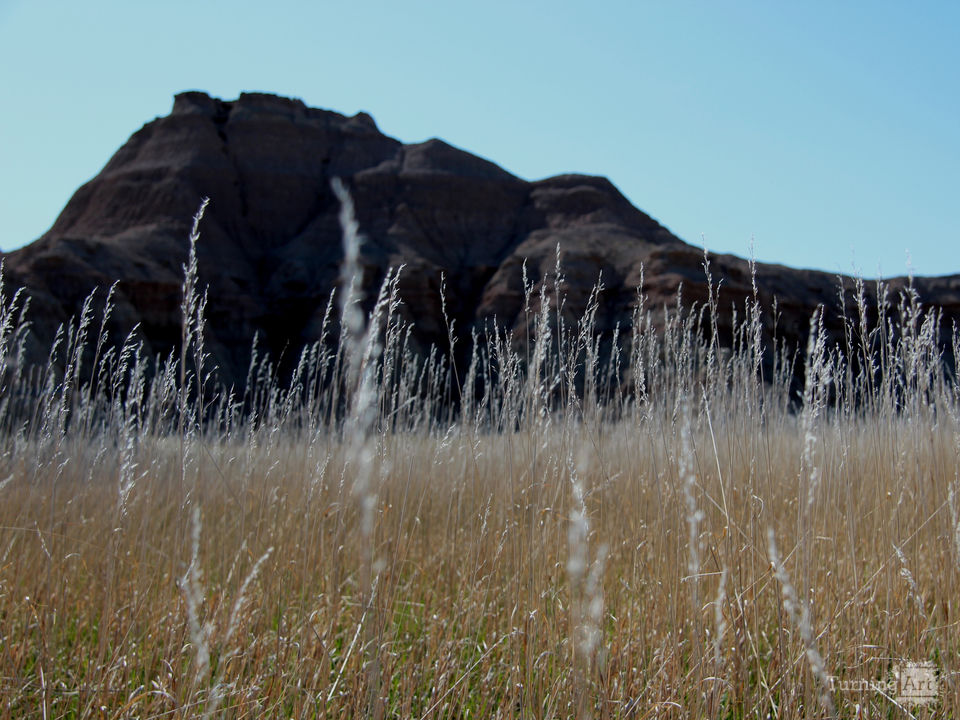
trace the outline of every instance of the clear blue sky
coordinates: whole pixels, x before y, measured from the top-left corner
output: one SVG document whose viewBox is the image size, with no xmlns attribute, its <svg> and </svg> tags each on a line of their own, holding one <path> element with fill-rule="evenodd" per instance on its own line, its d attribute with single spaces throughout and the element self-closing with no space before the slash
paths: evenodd
<svg viewBox="0 0 960 720">
<path fill-rule="evenodd" d="M 248 89 L 301 97 L 307 104 L 351 114 L 366 109 L 386 133 L 409 143 L 436 136 L 497 162 L 528 180 L 571 171 L 606 175 L 636 204 L 684 239 L 715 251 L 748 255 L 752 238 L 758 260 L 847 272 L 858 267 L 866 276 L 904 274 L 908 249 L 916 274 L 960 273 L 960 2 L 647 0 L 575 2 L 369 0 L 330 2 L 185 2 L 0 0 L 0 249 L 9 250 L 36 239 L 49 227 L 74 190 L 97 173 L 117 148 L 144 123 L 170 111 L 173 93 L 197 88 L 228 100 Z"/>
</svg>

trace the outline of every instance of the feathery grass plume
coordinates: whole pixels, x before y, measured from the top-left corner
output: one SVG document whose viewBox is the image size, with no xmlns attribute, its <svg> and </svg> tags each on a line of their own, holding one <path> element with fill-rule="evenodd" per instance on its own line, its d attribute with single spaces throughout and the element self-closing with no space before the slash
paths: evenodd
<svg viewBox="0 0 960 720">
<path fill-rule="evenodd" d="M 723 660 L 723 644 L 727 626 L 726 619 L 723 612 L 723 606 L 726 600 L 726 589 L 729 573 L 728 567 L 724 566 L 721 571 L 721 577 L 718 585 L 717 596 L 714 602 L 714 621 L 715 629 L 714 646 L 715 664 L 718 671 L 722 670 Z"/>
<path fill-rule="evenodd" d="M 921 617 L 929 627 L 930 624 L 918 586 L 909 568 L 906 557 L 899 546 L 895 545 L 893 547 L 901 566 L 900 575 L 908 585 L 910 598 L 914 602 Z"/>
<path fill-rule="evenodd" d="M 87 337 L 93 321 L 94 310 L 93 305 L 97 292 L 96 287 L 84 299 L 81 310 L 79 320 L 75 326 L 71 325 L 71 332 L 68 337 L 67 353 L 68 363 L 64 373 L 64 377 L 61 392 L 63 413 L 68 414 L 75 409 L 77 398 L 73 395 L 81 386 L 84 354 L 87 347 Z"/>
<path fill-rule="evenodd" d="M 341 265 L 340 276 L 341 294 L 340 298 L 342 336 L 350 344 L 346 355 L 357 364 L 361 355 L 359 344 L 364 328 L 364 319 L 359 304 L 362 300 L 361 291 L 362 272 L 359 263 L 359 252 L 362 239 L 359 232 L 359 224 L 354 213 L 353 200 L 341 178 L 334 178 L 331 182 L 331 187 L 340 204 L 339 219 L 342 231 L 344 257 Z M 359 376 L 359 367 L 355 367 L 350 374 Z"/>
<path fill-rule="evenodd" d="M 106 390 L 106 378 L 110 373 L 114 349 L 109 347 L 109 334 L 107 329 L 112 313 L 117 282 L 114 282 L 108 290 L 102 311 L 97 337 L 94 347 L 94 351 L 90 374 L 90 379 L 85 388 L 85 392 L 78 409 L 78 416 L 83 426 L 82 435 L 87 437 L 92 431 L 91 425 L 95 420 L 97 412 L 106 401 L 103 396 Z"/>
<path fill-rule="evenodd" d="M 550 395 L 554 386 L 547 369 L 548 356 L 551 348 L 551 329 L 549 319 L 550 310 L 547 296 L 546 283 L 541 282 L 539 294 L 539 304 L 535 318 L 532 356 L 528 358 L 526 373 L 526 386 L 523 391 L 525 402 L 523 415 L 526 426 L 534 431 L 542 430 L 548 418 L 550 406 Z"/>
<path fill-rule="evenodd" d="M 25 297 L 23 289 L 18 289 L 8 297 L 5 275 L 5 261 L 0 258 L 0 431 L 11 432 L 14 424 L 21 413 L 16 404 L 18 400 L 16 395 L 23 385 L 24 364 L 23 359 L 26 340 L 29 329 L 27 314 L 29 310 L 29 297 Z"/>
<path fill-rule="evenodd" d="M 813 672 L 824 686 L 825 680 L 822 660 L 812 642 L 812 588 L 813 544 L 815 532 L 813 525 L 814 504 L 822 479 L 821 469 L 817 461 L 817 424 L 826 406 L 829 386 L 832 380 L 832 369 L 827 350 L 824 326 L 824 309 L 821 304 L 811 315 L 805 363 L 805 377 L 800 424 L 801 436 L 803 440 L 800 469 L 800 487 L 806 490 L 798 494 L 797 538 L 801 551 L 801 567 L 800 571 L 801 589 L 800 604 L 793 615 L 798 622 Z M 785 605 L 788 605 L 787 594 L 795 592 L 780 564 L 777 576 L 783 587 Z M 768 539 L 772 563 L 776 549 L 772 533 Z M 796 606 L 796 597 L 788 601 Z"/>
<path fill-rule="evenodd" d="M 361 575 L 361 588 L 365 618 L 368 613 L 374 616 L 363 625 L 365 630 L 366 672 L 368 700 L 367 710 L 370 715 L 381 717 L 384 700 L 380 683 L 380 648 L 375 646 L 376 630 L 380 623 L 379 612 L 374 600 L 378 562 L 375 557 L 374 526 L 379 491 L 374 482 L 376 455 L 376 413 L 378 406 L 377 365 L 381 350 L 379 342 L 379 320 L 389 303 L 390 271 L 387 275 L 365 330 L 363 317 L 359 305 L 359 289 L 361 285 L 361 273 L 358 260 L 361 239 L 351 196 L 340 178 L 333 178 L 332 187 L 341 205 L 340 220 L 343 232 L 344 260 L 340 275 L 347 288 L 342 295 L 342 331 L 349 334 L 346 349 L 349 383 L 353 390 L 351 409 L 344 427 L 347 463 L 353 468 L 353 491 L 360 503 L 361 534 L 365 549 Z"/>
<path fill-rule="evenodd" d="M 749 367 L 752 382 L 744 384 L 748 389 L 744 397 L 748 416 L 758 412 L 762 424 L 765 406 L 762 402 L 763 394 L 763 362 L 765 353 L 763 339 L 763 322 L 757 282 L 757 270 L 752 241 L 748 264 L 751 281 L 751 295 L 746 302 L 747 310 L 745 324 L 748 333 L 749 341 L 747 347 L 748 363 L 744 363 L 745 368 Z"/>
<path fill-rule="evenodd" d="M 592 717 L 589 693 L 602 638 L 603 596 L 602 580 L 607 549 L 605 545 L 598 548 L 596 560 L 590 564 L 590 523 L 581 476 L 587 469 L 586 450 L 581 448 L 575 464 L 572 447 L 567 462 L 573 503 L 570 513 L 568 528 L 568 558 L 566 566 L 570 590 L 571 622 L 571 640 L 574 657 L 575 679 L 577 686 L 575 705 L 577 718 Z"/>
<path fill-rule="evenodd" d="M 212 630 L 211 624 L 203 619 L 205 596 L 202 574 L 199 564 L 199 552 L 202 520 L 199 506 L 193 505 L 190 543 L 191 551 L 190 562 L 186 572 L 180 582 L 180 589 L 185 601 L 189 636 L 193 648 L 195 672 L 193 683 L 194 687 L 208 676 L 210 668 L 210 638 Z"/>
<path fill-rule="evenodd" d="M 631 331 L 629 367 L 632 371 L 634 405 L 637 413 L 648 404 L 649 397 L 647 388 L 649 348 L 653 343 L 650 331 L 650 316 L 645 310 L 646 296 L 643 291 L 645 267 L 641 262 L 639 280 L 636 290 L 636 301 L 632 311 L 630 327 Z M 638 422 L 640 418 L 636 415 L 633 421 Z"/>
<path fill-rule="evenodd" d="M 707 709 L 708 715 L 715 718 L 718 714 L 720 698 L 722 693 L 722 688 L 725 681 L 724 674 L 725 667 L 724 656 L 724 645 L 727 627 L 727 622 L 724 613 L 724 604 L 726 600 L 726 591 L 729 572 L 725 564 L 721 571 L 716 597 L 713 603 L 714 609 L 714 624 L 713 653 L 714 657 L 713 684 Z"/>
<path fill-rule="evenodd" d="M 704 244 L 702 265 L 707 285 L 707 305 L 710 327 L 710 339 L 707 349 L 706 369 L 707 381 L 707 392 L 711 397 L 715 395 L 721 372 L 720 363 L 720 343 L 718 325 L 718 318 L 719 314 L 718 301 L 721 280 L 714 286 L 710 269 L 709 252 Z"/>
<path fill-rule="evenodd" d="M 878 360 L 876 356 L 878 335 L 882 334 L 882 328 L 879 323 L 872 327 L 868 318 L 869 309 L 866 294 L 866 284 L 859 272 L 854 279 L 854 299 L 857 313 L 856 322 L 856 341 L 855 345 L 858 356 L 859 365 L 855 387 L 857 404 L 876 411 L 876 378 L 879 368 Z"/>
<path fill-rule="evenodd" d="M 449 360 L 453 375 L 454 384 L 459 404 L 462 408 L 463 402 L 463 389 L 461 385 L 456 365 L 456 358 L 455 349 L 457 340 L 455 332 L 455 324 L 456 320 L 449 317 L 447 307 L 447 299 L 446 280 L 445 273 L 441 271 L 441 285 L 440 289 L 441 311 L 447 333 L 449 356 Z"/>
<path fill-rule="evenodd" d="M 218 659 L 216 676 L 211 683 L 210 697 L 204 708 L 203 718 L 215 717 L 225 696 L 225 686 L 223 679 L 229 660 L 241 654 L 240 649 L 230 647 L 235 634 L 239 627 L 246 608 L 249 603 L 248 590 L 259 574 L 262 567 L 272 554 L 274 549 L 271 545 L 254 564 L 239 587 L 228 617 L 226 630 L 222 643 L 223 656 Z"/>
<path fill-rule="evenodd" d="M 699 509 L 696 496 L 697 485 L 696 462 L 691 436 L 691 410 L 688 402 L 682 405 L 680 435 L 680 445 L 678 457 L 678 475 L 682 485 L 685 504 L 688 535 L 688 560 L 687 569 L 693 600 L 693 607 L 699 611 L 699 580 L 701 564 L 700 557 L 700 524 L 704 519 L 704 512 Z"/>
<path fill-rule="evenodd" d="M 199 274 L 197 248 L 199 237 L 199 226 L 210 199 L 204 197 L 194 217 L 188 240 L 188 260 L 182 267 L 184 275 L 181 296 L 181 340 L 179 362 L 178 408 L 178 434 L 180 446 L 180 479 L 179 494 L 182 502 L 186 502 L 188 454 L 191 450 L 190 438 L 201 429 L 203 401 L 202 391 L 205 378 L 203 374 L 206 355 L 203 345 L 203 332 L 205 324 L 204 312 L 206 303 L 206 293 L 200 295 L 197 284 Z M 194 405 L 191 409 L 191 394 L 195 394 Z M 188 368 L 191 358 L 193 362 L 193 370 Z"/>
<path fill-rule="evenodd" d="M 471 351 L 464 382 L 461 415 L 461 424 L 463 429 L 476 436 L 481 423 L 480 410 L 477 406 L 476 395 L 478 376 L 478 366 L 482 363 L 479 345 L 479 336 L 476 328 L 471 328 Z"/>
<path fill-rule="evenodd" d="M 583 354 L 583 384 L 581 414 L 590 414 L 595 425 L 599 419 L 598 413 L 593 411 L 599 410 L 600 400 L 597 389 L 599 368 L 599 345 L 602 335 L 597 331 L 596 320 L 600 305 L 600 298 L 605 288 L 601 271 L 588 299 L 586 308 L 580 325 L 573 365 L 579 365 L 579 354 Z"/>
<path fill-rule="evenodd" d="M 805 496 L 800 504 L 799 535 L 804 546 L 809 545 L 806 541 L 812 531 L 809 527 L 813 505 L 820 485 L 821 475 L 816 456 L 817 438 L 816 429 L 818 420 L 826 405 L 828 388 L 831 381 L 831 364 L 827 355 L 826 340 L 823 324 L 823 306 L 819 306 L 810 318 L 808 341 L 805 366 L 805 384 L 802 398 L 803 402 L 800 427 L 803 444 L 801 460 L 801 480 L 806 490 Z M 805 560 L 804 580 L 809 566 Z"/>
<path fill-rule="evenodd" d="M 690 631 L 690 637 L 693 654 L 691 661 L 701 682 L 704 676 L 704 656 L 703 639 L 705 635 L 702 624 L 700 598 L 701 554 L 700 525 L 706 516 L 698 506 L 697 497 L 696 459 L 691 436 L 691 411 L 689 402 L 684 402 L 681 409 L 680 426 L 680 445 L 677 460 L 678 477 L 682 485 L 686 514 L 688 553 L 686 581 L 690 589 L 690 604 L 692 624 Z M 698 687 L 696 693 L 695 712 L 701 709 L 702 689 Z"/>
<path fill-rule="evenodd" d="M 798 595 L 785 569 L 779 554 L 773 529 L 768 527 L 768 554 L 775 576 L 781 587 L 783 605 L 789 618 L 800 634 L 808 664 L 819 687 L 819 701 L 825 713 L 832 718 L 837 718 L 836 708 L 830 691 L 832 686 L 824 661 L 816 645 L 808 603 Z"/>
<path fill-rule="evenodd" d="M 67 436 L 68 424 L 76 417 L 77 397 L 82 369 L 83 354 L 86 344 L 86 339 L 93 316 L 93 303 L 96 293 L 95 289 L 84 298 L 79 318 L 71 318 L 70 322 L 58 330 L 58 337 L 54 342 L 48 361 L 48 379 L 49 403 L 44 421 L 45 432 L 52 436 L 55 456 L 59 456 Z M 55 367 L 54 359 L 58 356 L 62 344 L 65 367 L 59 383 L 55 379 L 55 372 L 51 366 Z"/>
<path fill-rule="evenodd" d="M 399 311 L 401 300 L 399 290 L 399 280 L 405 266 L 401 264 L 394 273 L 388 271 L 384 286 L 387 298 L 383 323 L 383 338 L 381 354 L 381 367 L 377 383 L 384 390 L 380 394 L 377 412 L 378 416 L 378 425 L 383 433 L 396 428 L 397 414 L 406 399 L 401 399 L 407 391 L 402 382 L 404 366 L 408 360 L 406 343 L 411 327 L 401 319 Z"/>
<path fill-rule="evenodd" d="M 614 325 L 610 345 L 610 352 L 603 375 L 600 390 L 600 406 L 602 413 L 600 420 L 618 419 L 626 415 L 626 400 L 623 381 L 621 325 L 618 320 Z M 597 339 L 597 353 L 599 356 L 599 339 Z"/>
<path fill-rule="evenodd" d="M 960 502 L 958 504 L 957 489 L 960 484 L 960 470 L 955 476 L 955 481 L 948 486 L 948 500 L 951 518 L 952 538 L 958 568 L 960 568 Z"/>
<path fill-rule="evenodd" d="M 119 434 L 118 443 L 120 451 L 118 486 L 118 504 L 120 519 L 126 518 L 128 500 L 137 480 L 136 473 L 138 466 L 136 455 L 141 440 L 142 416 L 142 408 L 144 399 L 146 363 L 141 356 L 142 345 L 131 345 L 129 336 L 120 356 L 121 375 L 127 378 L 126 397 L 114 422 L 119 425 Z M 126 371 L 127 362 L 126 358 L 131 356 L 132 366 L 128 375 Z"/>
<path fill-rule="evenodd" d="M 9 298 L 5 274 L 5 260 L 0 259 L 0 368 L 5 374 L 12 358 L 17 355 L 16 351 L 21 337 L 26 331 L 27 324 L 26 313 L 29 307 L 29 298 L 25 296 L 23 288 L 18 288 Z"/>
<path fill-rule="evenodd" d="M 202 412 L 202 385 L 205 379 L 203 371 L 207 356 L 203 346 L 205 322 L 204 312 L 207 300 L 206 292 L 201 294 L 198 287 L 199 273 L 197 247 L 199 236 L 199 225 L 209 204 L 209 198 L 204 197 L 197 212 L 194 216 L 188 240 L 188 260 L 182 267 L 184 275 L 181 298 L 181 335 L 179 372 L 180 376 L 179 388 L 180 392 L 179 411 L 181 415 L 180 435 L 185 432 L 185 428 L 199 423 L 201 419 L 198 413 Z M 197 393 L 194 409 L 189 408 L 191 386 Z M 193 359 L 193 370 L 189 369 L 189 361 Z"/>
</svg>

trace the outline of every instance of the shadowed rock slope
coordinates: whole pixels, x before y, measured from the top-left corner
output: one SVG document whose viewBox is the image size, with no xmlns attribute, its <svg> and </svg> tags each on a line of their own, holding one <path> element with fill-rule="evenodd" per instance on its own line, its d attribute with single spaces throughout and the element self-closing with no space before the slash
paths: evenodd
<svg viewBox="0 0 960 720">
<path fill-rule="evenodd" d="M 568 174 L 531 183 L 437 139 L 407 146 L 381 133 L 369 115 L 345 116 L 274 95 L 250 93 L 228 103 L 197 91 L 177 95 L 171 114 L 144 125 L 118 151 L 100 173 L 77 191 L 51 229 L 36 242 L 6 256 L 7 283 L 26 286 L 32 298 L 33 358 L 42 359 L 58 324 L 77 314 L 91 289 L 118 283 L 112 329 L 118 336 L 138 323 L 150 351 L 167 353 L 180 339 L 180 291 L 190 222 L 203 196 L 211 198 L 198 248 L 201 282 L 209 286 L 207 345 L 228 384 L 245 378 L 252 338 L 259 331 L 262 346 L 277 356 L 293 357 L 303 344 L 317 339 L 329 294 L 337 284 L 342 253 L 338 203 L 330 188 L 331 177 L 342 177 L 352 192 L 362 233 L 363 290 L 370 303 L 388 267 L 405 264 L 400 283 L 404 316 L 416 323 L 415 343 L 447 345 L 440 303 L 441 270 L 447 277 L 448 309 L 461 335 L 493 318 L 511 328 L 523 321 L 522 265 L 534 280 L 553 270 L 558 243 L 567 284 L 566 312 L 577 317 L 601 271 L 605 289 L 598 321 L 601 331 L 628 324 L 641 279 L 651 307 L 673 303 L 680 281 L 687 301 L 706 301 L 702 251 L 686 244 L 632 204 L 605 178 Z M 778 301 L 777 333 L 792 342 L 802 342 L 811 312 L 819 302 L 838 310 L 836 276 L 763 264 L 756 269 L 760 298 L 766 308 Z M 752 292 L 748 263 L 732 256 L 711 257 L 714 281 L 721 280 L 721 310 Z M 948 318 L 960 317 L 960 276 L 917 280 L 922 300 L 943 305 Z M 729 312 L 719 332 L 729 342 Z M 773 332 L 772 313 L 764 332 Z"/>
</svg>

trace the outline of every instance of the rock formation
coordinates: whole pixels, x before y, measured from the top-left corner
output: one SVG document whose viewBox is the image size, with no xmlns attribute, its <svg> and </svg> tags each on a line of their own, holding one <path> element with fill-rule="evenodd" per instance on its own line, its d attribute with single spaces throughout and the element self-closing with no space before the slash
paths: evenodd
<svg viewBox="0 0 960 720">
<path fill-rule="evenodd" d="M 361 251 L 365 296 L 373 298 L 388 267 L 406 264 L 399 282 L 405 317 L 415 322 L 418 346 L 447 343 L 440 303 L 441 270 L 447 277 L 448 309 L 462 334 L 494 317 L 510 328 L 523 320 L 522 264 L 534 280 L 553 270 L 557 244 L 561 249 L 569 313 L 579 314 L 601 272 L 605 289 L 598 321 L 601 331 L 628 322 L 640 280 L 652 306 L 673 302 L 680 281 L 689 302 L 707 299 L 702 250 L 686 244 L 632 204 L 605 178 L 571 174 L 528 183 L 492 163 L 435 139 L 407 146 L 381 133 L 368 114 L 349 116 L 307 107 L 301 101 L 252 92 L 228 103 L 195 91 L 177 95 L 171 114 L 144 125 L 118 151 L 99 174 L 75 193 L 51 229 L 35 243 L 6 255 L 7 283 L 27 287 L 31 296 L 35 358 L 42 358 L 58 324 L 77 314 L 91 288 L 117 284 L 113 330 L 117 336 L 139 323 L 149 351 L 167 353 L 180 339 L 180 293 L 190 222 L 203 197 L 211 198 L 198 247 L 201 282 L 209 286 L 207 345 L 226 383 L 243 382 L 254 333 L 274 356 L 293 357 L 303 344 L 317 339 L 330 292 L 337 285 L 342 249 L 339 206 L 331 190 L 331 177 L 342 177 L 352 192 L 364 241 Z M 760 264 L 756 274 L 761 303 L 768 308 L 777 297 L 780 335 L 801 343 L 812 311 L 819 302 L 837 310 L 837 277 L 828 274 Z M 725 310 L 752 293 L 748 263 L 732 256 L 711 257 L 714 280 L 721 280 L 721 307 Z M 960 317 L 960 276 L 917 280 L 922 299 L 944 306 L 947 317 Z"/>
</svg>

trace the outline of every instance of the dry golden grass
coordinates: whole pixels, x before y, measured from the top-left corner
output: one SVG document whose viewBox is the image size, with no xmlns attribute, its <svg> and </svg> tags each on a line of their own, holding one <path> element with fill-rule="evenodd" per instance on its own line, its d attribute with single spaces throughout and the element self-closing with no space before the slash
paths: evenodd
<svg viewBox="0 0 960 720">
<path fill-rule="evenodd" d="M 180 357 L 153 373 L 131 343 L 126 352 L 97 351 L 88 367 L 105 368 L 99 377 L 81 373 L 70 339 L 84 335 L 82 317 L 42 376 L 23 375 L 15 361 L 19 332 L 17 302 L 0 297 L 0 369 L 2 373 L 0 488 L 0 718 L 377 717 L 387 718 L 951 717 L 959 700 L 960 499 L 954 499 L 960 456 L 960 407 L 956 386 L 934 354 L 935 339 L 908 315 L 898 337 L 861 327 L 878 372 L 861 373 L 824 342 L 814 320 L 803 403 L 793 408 L 784 382 L 765 383 L 758 374 L 758 343 L 723 354 L 688 315 L 666 316 L 663 334 L 639 310 L 619 373 L 591 349 L 592 323 L 568 328 L 548 310 L 563 286 L 560 274 L 529 289 L 533 333 L 514 347 L 491 336 L 461 383 L 440 361 L 426 367 L 405 350 L 388 281 L 381 306 L 334 347 L 321 346 L 284 391 L 260 360 L 246 397 L 232 400 L 204 378 L 202 304 L 185 302 L 186 346 Z M 877 689 L 903 661 L 932 662 L 939 672 L 936 704 L 916 707 Z M 459 420 L 447 411 L 443 398 L 461 390 L 467 398 Z M 757 307 L 744 312 L 743 338 L 753 337 Z"/>
<path fill-rule="evenodd" d="M 3 716 L 165 717 L 199 715 L 214 699 L 228 716 L 316 717 L 367 712 L 366 664 L 376 659 L 387 717 L 570 717 L 583 702 L 591 716 L 805 716 L 815 692 L 798 633 L 783 614 L 781 589 L 771 573 L 766 532 L 773 527 L 788 572 L 798 573 L 800 544 L 810 543 L 813 628 L 828 671 L 846 680 L 885 680 L 894 659 L 937 659 L 944 675 L 957 655 L 957 567 L 947 493 L 955 479 L 956 449 L 951 432 L 926 426 L 918 438 L 907 423 L 824 425 L 820 486 L 807 539 L 797 536 L 800 437 L 788 427 L 749 435 L 732 429 L 716 435 L 693 432 L 702 561 L 699 579 L 688 578 L 687 509 L 678 472 L 678 438 L 657 419 L 643 424 L 506 436 L 386 437 L 379 456 L 377 523 L 372 546 L 362 540 L 342 445 L 316 446 L 326 461 L 324 474 L 315 476 L 307 438 L 258 448 L 231 442 L 209 448 L 195 463 L 190 505 L 201 509 L 197 558 L 210 664 L 200 677 L 183 586 L 191 559 L 190 532 L 178 542 L 178 456 L 160 443 L 140 449 L 144 469 L 124 519 L 116 513 L 116 463 L 105 458 L 90 481 L 86 467 L 67 465 L 60 477 L 15 478 L 4 489 L 0 537 Z M 568 531 L 576 505 L 567 458 L 572 451 L 590 522 L 586 554 L 592 565 L 605 546 L 602 581 L 583 598 L 570 585 Z M 577 603 L 603 602 L 596 653 L 584 664 L 572 648 Z M 857 702 L 873 716 L 895 716 L 887 699 L 869 692 L 834 695 L 840 713 L 850 717 Z M 367 552 L 373 556 L 378 579 L 366 619 L 359 578 Z M 956 691 L 945 682 L 938 712 L 955 705 Z M 902 548 L 919 597 L 904 577 L 894 546 Z M 699 586 L 700 608 L 691 606 L 693 582 Z M 363 645 L 365 624 L 371 624 L 373 645 Z M 246 588 L 251 569 L 272 548 Z"/>
</svg>

